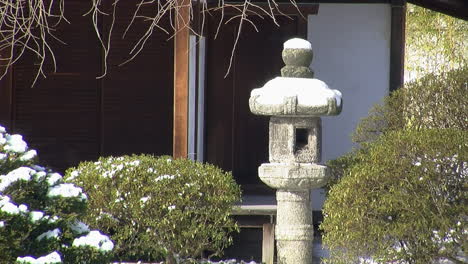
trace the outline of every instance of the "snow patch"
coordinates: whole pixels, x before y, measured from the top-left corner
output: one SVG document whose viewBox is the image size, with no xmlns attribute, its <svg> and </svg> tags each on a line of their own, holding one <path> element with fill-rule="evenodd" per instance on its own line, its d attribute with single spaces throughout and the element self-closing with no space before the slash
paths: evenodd
<svg viewBox="0 0 468 264">
<path fill-rule="evenodd" d="M 312 50 L 312 46 L 310 42 L 306 40 L 299 38 L 294 38 L 287 41 L 283 44 L 283 48 L 286 49 L 305 49 Z"/>
<path fill-rule="evenodd" d="M 35 239 L 38 241 L 40 241 L 44 239 L 49 239 L 53 238 L 55 239 L 59 237 L 61 233 L 60 229 L 58 228 L 57 228 L 53 230 L 50 230 L 40 235 Z"/>
<path fill-rule="evenodd" d="M 36 157 L 37 155 L 37 151 L 35 150 L 30 150 L 28 151 L 22 155 L 19 159 L 22 161 L 28 161 Z"/>
<path fill-rule="evenodd" d="M 35 223 L 36 222 L 42 219 L 44 215 L 44 213 L 40 211 L 32 211 L 31 213 L 30 211 L 30 216 L 31 222 Z"/>
<path fill-rule="evenodd" d="M 47 180 L 47 181 L 49 185 L 50 186 L 51 186 L 55 185 L 58 181 L 62 179 L 62 175 L 61 175 L 58 173 L 53 173 L 51 174 L 50 174 Z"/>
<path fill-rule="evenodd" d="M 27 145 L 25 141 L 23 141 L 22 136 L 17 134 L 13 135 L 9 135 L 7 134 L 5 138 L 6 138 L 6 146 L 4 146 L 4 150 L 8 152 L 8 151 L 18 153 L 22 153 L 26 151 L 27 147 Z"/>
<path fill-rule="evenodd" d="M 77 187 L 73 184 L 69 183 L 65 183 L 56 186 L 50 189 L 47 195 L 49 197 L 54 197 L 59 196 L 68 198 L 71 197 L 76 197 L 81 199 L 82 200 L 86 200 L 87 198 L 86 194 L 83 193 L 81 188 Z"/>
<path fill-rule="evenodd" d="M 113 243 L 107 236 L 103 235 L 98 231 L 91 231 L 85 236 L 80 237 L 75 239 L 73 242 L 72 246 L 77 247 L 84 246 L 88 246 L 96 248 L 97 250 L 104 251 L 110 251 L 113 249 L 114 245 Z"/>
<path fill-rule="evenodd" d="M 10 172 L 6 175 L 4 175 L 0 176 L 0 192 L 2 192 L 9 186 L 15 182 L 20 180 L 29 181 L 32 173 L 33 175 L 36 171 L 28 167 L 20 167 Z"/>
<path fill-rule="evenodd" d="M 259 96 L 257 100 L 258 103 L 264 105 L 280 105 L 284 103 L 284 98 L 296 96 L 298 105 L 307 106 L 321 106 L 328 105 L 328 99 L 334 98 L 338 107 L 340 107 L 342 100 L 342 96 L 341 91 L 330 89 L 326 83 L 318 79 L 298 78 L 278 77 L 269 81 L 261 88 L 255 89 L 251 91 L 251 97 Z"/>
<path fill-rule="evenodd" d="M 0 211 L 2 211 L 8 214 L 12 215 L 16 215 L 20 213 L 20 212 L 25 213 L 27 212 L 27 206 L 23 204 L 19 205 L 21 206 L 16 206 L 16 205 L 10 202 L 10 198 L 7 196 L 1 196 L 0 194 Z"/>
<path fill-rule="evenodd" d="M 40 257 L 37 259 L 34 258 L 29 256 L 23 257 L 18 257 L 16 261 L 20 263 L 29 264 L 47 264 L 62 263 L 62 261 L 60 255 L 56 252 L 58 251 L 55 251 L 43 257 Z"/>
</svg>

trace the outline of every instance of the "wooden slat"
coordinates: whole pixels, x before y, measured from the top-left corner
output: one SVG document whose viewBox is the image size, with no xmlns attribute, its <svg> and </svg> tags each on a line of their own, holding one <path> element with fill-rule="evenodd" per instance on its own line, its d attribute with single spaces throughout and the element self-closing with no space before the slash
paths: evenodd
<svg viewBox="0 0 468 264">
<path fill-rule="evenodd" d="M 405 32 L 406 0 L 392 0 L 391 11 L 391 25 L 390 58 L 390 79 L 389 90 L 393 91 L 399 88 L 403 85 L 404 79 L 404 64 L 405 36 Z"/>
<path fill-rule="evenodd" d="M 63 172 L 68 167 L 77 165 L 79 161 L 96 159 L 98 155 L 98 82 L 95 78 L 100 66 L 99 46 L 95 40 L 89 17 L 81 16 L 88 10 L 89 6 L 81 1 L 68 1 L 65 5 L 67 16 L 71 23 L 62 23 L 55 33 L 67 46 L 51 39 L 50 43 L 57 59 L 57 72 L 53 74 L 50 59 L 45 66 L 46 79 L 40 78 L 32 89 L 31 87 L 33 78 L 37 71 L 35 55 L 26 52 L 23 58 L 14 65 L 13 75 L 14 99 L 14 132 L 23 134 L 30 146 L 38 150 L 41 165 L 49 166 L 56 170 Z"/>
<path fill-rule="evenodd" d="M 176 29 L 177 34 L 175 35 L 174 46 L 175 53 L 174 56 L 174 110 L 173 153 L 174 158 L 186 158 L 188 153 L 188 92 L 189 88 L 188 86 L 189 74 L 188 70 L 189 60 L 189 30 L 188 26 L 190 18 L 189 8 L 190 0 L 178 0 L 177 6 L 179 7 L 175 13 Z"/>
<path fill-rule="evenodd" d="M 235 215 L 269 215 L 273 216 L 276 215 L 277 207 L 276 205 L 241 205 L 239 206 L 235 206 L 234 205 L 232 214 Z"/>
<path fill-rule="evenodd" d="M 120 65 L 131 57 L 130 51 L 144 34 L 151 22 L 143 19 L 137 19 L 123 39 L 124 30 L 130 22 L 139 2 L 138 0 L 128 0 L 117 3 L 116 17 L 111 42 L 112 47 L 108 56 L 108 73 L 102 80 L 102 130 L 101 147 L 102 155 L 113 155 L 138 154 L 143 153 L 157 155 L 172 155 L 173 73 L 173 43 L 169 39 L 172 33 L 168 34 L 159 29 L 155 29 L 148 40 L 146 45 L 134 59 L 125 64 Z M 149 16 L 154 16 L 157 10 L 147 5 L 140 8 L 141 14 Z M 170 31 L 169 16 L 161 18 L 159 25 Z M 111 22 L 111 17 L 105 17 L 104 30 L 109 30 Z"/>
<path fill-rule="evenodd" d="M 275 225 L 272 223 L 267 223 L 263 224 L 263 229 L 262 250 L 262 263 L 269 264 L 273 264 L 274 262 L 274 257 L 275 235 Z"/>
<path fill-rule="evenodd" d="M 241 204 L 234 205 L 232 215 L 249 215 L 254 216 L 252 215 L 263 216 L 276 216 L 277 204 L 276 199 L 274 195 L 243 195 Z"/>
</svg>

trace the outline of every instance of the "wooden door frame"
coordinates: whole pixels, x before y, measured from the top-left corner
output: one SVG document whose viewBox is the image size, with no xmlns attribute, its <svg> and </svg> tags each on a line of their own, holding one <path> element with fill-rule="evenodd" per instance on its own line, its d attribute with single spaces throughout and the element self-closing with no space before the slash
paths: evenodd
<svg viewBox="0 0 468 264">
<path fill-rule="evenodd" d="M 174 158 L 186 158 L 188 154 L 188 112 L 189 80 L 189 27 L 188 23 L 190 23 L 190 0 L 178 0 L 177 3 L 178 7 L 175 12 L 175 31 L 176 33 L 174 37 L 174 102 L 173 135 L 173 154 Z"/>
</svg>

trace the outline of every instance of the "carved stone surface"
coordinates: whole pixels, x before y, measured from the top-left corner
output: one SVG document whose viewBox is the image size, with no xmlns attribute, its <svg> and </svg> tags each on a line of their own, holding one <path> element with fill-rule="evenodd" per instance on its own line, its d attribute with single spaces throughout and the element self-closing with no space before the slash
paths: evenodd
<svg viewBox="0 0 468 264">
<path fill-rule="evenodd" d="M 281 75 L 284 77 L 305 78 L 312 78 L 314 77 L 314 73 L 309 67 L 299 66 L 283 66 L 285 67 L 281 68 Z"/>
<path fill-rule="evenodd" d="M 277 245 L 278 251 L 277 260 L 279 264 L 312 264 L 312 250 L 313 240 L 300 240 L 294 241 L 282 240 L 278 240 Z"/>
<path fill-rule="evenodd" d="M 300 66 L 309 67 L 312 61 L 313 57 L 313 51 L 310 49 L 288 48 L 284 48 L 282 52 L 282 58 L 284 63 L 288 66 Z"/>
<path fill-rule="evenodd" d="M 307 164 L 301 163 L 292 163 L 288 164 L 282 163 L 264 163 L 259 168 L 259 176 L 262 181 L 269 186 L 276 189 L 283 189 L 296 190 L 318 188 L 323 187 L 329 179 L 329 169 L 325 166 L 311 163 Z"/>
<path fill-rule="evenodd" d="M 252 90 L 249 105 L 251 112 L 255 114 L 271 116 L 269 126 L 269 163 L 265 163 L 260 166 L 258 171 L 260 179 L 270 187 L 277 189 L 277 225 L 275 231 L 275 237 L 277 241 L 277 263 L 282 264 L 312 264 L 313 233 L 312 210 L 310 206 L 310 189 L 319 188 L 325 185 L 330 177 L 328 167 L 317 164 L 321 158 L 321 121 L 320 116 L 329 115 L 337 115 L 341 112 L 343 104 L 340 92 L 329 88 L 325 83 L 317 79 L 311 79 L 314 73 L 309 67 L 313 57 L 312 46 L 308 41 L 301 39 L 291 39 L 284 43 L 282 58 L 286 65 L 281 70 L 282 77 L 275 78 L 267 82 L 264 87 Z"/>
<path fill-rule="evenodd" d="M 271 117 L 269 125 L 269 161 L 273 163 L 286 162 L 310 163 L 313 162 L 317 163 L 320 162 L 321 144 L 321 119 L 318 117 L 307 118 L 303 117 Z"/>
</svg>

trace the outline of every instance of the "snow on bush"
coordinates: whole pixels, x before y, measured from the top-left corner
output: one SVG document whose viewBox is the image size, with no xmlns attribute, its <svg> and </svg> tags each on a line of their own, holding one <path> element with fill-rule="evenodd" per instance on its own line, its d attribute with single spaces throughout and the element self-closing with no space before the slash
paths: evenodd
<svg viewBox="0 0 468 264">
<path fill-rule="evenodd" d="M 321 227 L 325 232 L 323 243 L 330 249 L 331 257 L 327 263 L 353 263 L 353 259 L 363 256 L 370 256 L 367 263 L 398 263 L 402 264 L 417 263 L 468 263 L 467 248 L 468 228 L 466 214 L 468 210 L 467 198 L 468 136 L 467 131 L 446 129 L 431 129 L 427 130 L 405 130 L 387 133 L 374 142 L 364 151 L 357 154 L 356 161 L 341 180 L 331 188 L 323 209 L 324 217 Z"/>
<path fill-rule="evenodd" d="M 166 258 L 166 263 L 175 263 L 175 257 L 186 258 L 199 258 L 206 250 L 214 254 L 221 254 L 222 250 L 231 243 L 230 232 L 238 229 L 233 220 L 229 217 L 234 203 L 240 199 L 240 189 L 230 174 L 212 165 L 181 159 L 174 160 L 169 157 L 157 157 L 149 155 L 134 155 L 118 157 L 102 157 L 96 162 L 81 162 L 78 167 L 67 170 L 65 177 L 67 182 L 72 182 L 83 187 L 89 198 L 89 213 L 85 221 L 105 232 L 112 233 L 112 238 L 116 243 L 115 255 L 118 260 L 157 261 Z M 106 240 L 94 245 L 102 249 L 106 247 Z M 99 241 L 98 234 L 89 234 L 98 237 L 93 241 Z M 82 238 L 77 244 L 90 239 Z"/>
<path fill-rule="evenodd" d="M 91 231 L 86 235 L 81 237 L 74 240 L 73 245 L 77 247 L 82 246 L 89 246 L 101 251 L 110 251 L 112 250 L 114 246 L 112 241 L 107 236 L 103 235 L 98 231 Z"/>
<path fill-rule="evenodd" d="M 96 264 L 109 263 L 113 247 L 112 241 L 106 236 L 96 231 L 91 231 L 87 225 L 77 220 L 84 216 L 87 203 L 87 196 L 81 189 L 70 183 L 65 183 L 60 174 L 34 164 L 37 154 L 35 150 L 29 149 L 21 135 L 11 135 L 7 133 L 5 128 L 0 125 L 0 263 L 25 263 L 34 264 L 57 263 L 83 263 Z"/>
<path fill-rule="evenodd" d="M 60 256 L 57 252 L 58 251 L 55 251 L 49 254 L 49 255 L 37 258 L 37 259 L 33 257 L 28 256 L 26 257 L 18 257 L 17 260 L 18 263 L 39 264 L 46 264 L 62 263 L 62 260 Z"/>
</svg>

